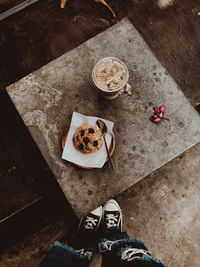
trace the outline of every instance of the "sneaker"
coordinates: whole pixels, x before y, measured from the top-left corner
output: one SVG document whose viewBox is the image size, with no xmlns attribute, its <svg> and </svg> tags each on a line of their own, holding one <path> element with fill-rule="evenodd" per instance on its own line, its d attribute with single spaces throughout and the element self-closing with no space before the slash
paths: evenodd
<svg viewBox="0 0 200 267">
<path fill-rule="evenodd" d="M 118 204 L 115 200 L 112 199 L 105 203 L 105 204 L 103 208 L 103 214 L 104 230 L 108 230 L 114 227 L 115 228 L 120 230 L 121 232 L 122 230 L 122 214 L 121 209 Z"/>
<path fill-rule="evenodd" d="M 98 228 L 100 224 L 102 217 L 102 206 L 99 207 L 91 212 L 86 216 L 82 217 L 82 219 L 80 221 L 77 232 L 84 231 L 96 231 Z"/>
</svg>

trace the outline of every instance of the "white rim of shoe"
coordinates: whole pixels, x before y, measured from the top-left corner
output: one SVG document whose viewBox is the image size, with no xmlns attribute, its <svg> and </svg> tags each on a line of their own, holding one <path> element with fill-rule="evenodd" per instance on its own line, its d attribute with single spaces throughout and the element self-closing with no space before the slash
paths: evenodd
<svg viewBox="0 0 200 267">
<path fill-rule="evenodd" d="M 117 201 L 113 199 L 108 200 L 105 204 L 104 204 L 102 212 L 103 212 L 103 222 L 105 222 L 105 215 L 106 205 L 110 202 L 114 203 L 118 208 L 119 213 L 120 211 L 121 223 L 121 229 L 120 229 L 122 232 L 123 218 L 123 217 L 121 209 Z"/>
</svg>

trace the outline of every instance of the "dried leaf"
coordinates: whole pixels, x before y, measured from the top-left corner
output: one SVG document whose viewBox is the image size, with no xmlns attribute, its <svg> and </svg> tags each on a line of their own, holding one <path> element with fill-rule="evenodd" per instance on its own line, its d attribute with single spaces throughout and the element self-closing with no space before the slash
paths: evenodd
<svg viewBox="0 0 200 267">
<path fill-rule="evenodd" d="M 113 17 L 117 17 L 116 16 L 114 12 L 110 6 L 103 0 L 95 0 L 95 1 L 104 5 L 107 7 L 108 7 L 108 9 L 112 12 L 113 16 Z"/>
<path fill-rule="evenodd" d="M 61 0 L 60 6 L 62 7 L 60 8 L 65 8 L 67 0 Z"/>
</svg>

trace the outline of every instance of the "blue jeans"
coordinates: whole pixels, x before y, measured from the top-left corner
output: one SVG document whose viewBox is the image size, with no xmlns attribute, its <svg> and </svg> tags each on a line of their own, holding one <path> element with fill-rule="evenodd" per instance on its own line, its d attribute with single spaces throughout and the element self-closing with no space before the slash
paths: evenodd
<svg viewBox="0 0 200 267">
<path fill-rule="evenodd" d="M 101 239 L 98 245 L 101 253 L 102 251 L 102 267 L 109 267 L 114 266 L 118 267 L 131 266 L 139 266 L 166 267 L 160 260 L 153 258 L 150 254 L 142 241 L 135 239 L 130 239 L 126 233 L 113 230 L 106 234 L 105 233 L 105 237 Z M 55 242 L 50 248 L 46 256 L 39 266 L 40 267 L 88 267 L 91 261 L 92 255 L 95 251 L 95 249 L 91 247 L 86 249 L 75 249 L 71 247 L 66 244 L 62 244 L 59 242 Z M 125 252 L 130 248 L 134 248 L 138 251 L 142 251 L 145 252 L 143 256 L 137 257 L 129 261 L 127 257 L 123 257 L 124 252 Z"/>
</svg>

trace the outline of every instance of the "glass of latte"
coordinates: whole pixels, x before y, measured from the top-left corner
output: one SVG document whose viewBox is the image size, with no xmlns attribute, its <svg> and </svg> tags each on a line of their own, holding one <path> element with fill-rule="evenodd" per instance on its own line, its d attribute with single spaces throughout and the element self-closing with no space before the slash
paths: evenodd
<svg viewBox="0 0 200 267">
<path fill-rule="evenodd" d="M 109 99 L 113 99 L 117 97 L 119 93 L 120 90 L 125 86 L 128 81 L 129 77 L 129 73 L 127 68 L 125 64 L 120 60 L 116 58 L 112 57 L 106 57 L 97 62 L 93 69 L 92 74 L 92 79 L 96 89 L 106 98 Z"/>
</svg>

